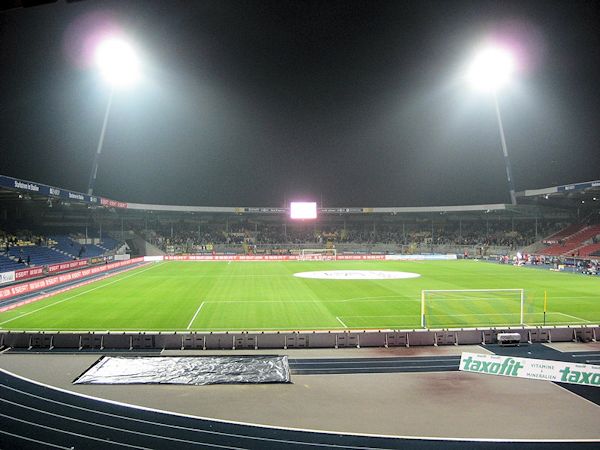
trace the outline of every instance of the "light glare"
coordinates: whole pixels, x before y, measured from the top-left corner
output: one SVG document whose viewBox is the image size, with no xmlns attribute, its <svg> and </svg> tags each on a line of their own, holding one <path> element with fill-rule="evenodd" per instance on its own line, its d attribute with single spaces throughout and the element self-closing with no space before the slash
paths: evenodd
<svg viewBox="0 0 600 450">
<path fill-rule="evenodd" d="M 117 37 L 114 37 L 103 40 L 97 47 L 95 54 L 95 61 L 100 70 L 103 77 L 112 85 L 116 87 L 122 87 L 131 86 L 140 79 L 140 68 L 139 60 L 134 49 L 128 42 L 121 38 Z"/>
<path fill-rule="evenodd" d="M 505 49 L 500 47 L 487 47 L 480 50 L 476 55 L 468 71 L 468 77 L 471 84 L 477 89 L 487 91 L 495 91 L 508 83 L 515 69 L 515 62 L 511 53 Z"/>
<path fill-rule="evenodd" d="M 290 219 L 317 219 L 317 207 L 316 202 L 290 202 Z"/>
</svg>

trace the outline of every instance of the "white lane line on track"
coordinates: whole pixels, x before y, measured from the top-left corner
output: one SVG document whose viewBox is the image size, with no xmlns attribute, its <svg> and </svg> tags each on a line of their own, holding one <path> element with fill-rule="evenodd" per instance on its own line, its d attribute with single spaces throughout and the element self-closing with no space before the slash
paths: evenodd
<svg viewBox="0 0 600 450">
<path fill-rule="evenodd" d="M 416 366 L 398 367 L 380 366 L 360 367 L 338 368 L 333 368 L 329 369 L 325 368 L 291 368 L 292 371 L 299 371 L 306 372 L 310 371 L 333 372 L 342 370 L 346 370 L 348 374 L 349 373 L 361 371 L 378 370 L 396 370 L 400 372 L 406 371 L 402 369 L 417 369 L 440 368 L 458 368 L 458 364 L 452 364 L 450 365 L 432 365 Z"/>
<path fill-rule="evenodd" d="M 193 317 L 187 327 L 188 331 L 190 329 L 192 324 L 196 318 L 203 306 L 204 306 L 205 302 L 202 302 L 198 308 L 197 309 Z"/>
<path fill-rule="evenodd" d="M 78 297 L 82 295 L 110 285 L 121 281 L 147 271 L 165 263 L 160 263 L 146 269 L 132 274 L 118 279 L 108 283 L 84 291 L 72 296 L 37 309 L 20 315 L 7 320 L 0 323 L 0 325 L 4 325 L 4 324 L 12 321 L 26 316 L 47 308 L 51 307 L 71 299 Z"/>
<path fill-rule="evenodd" d="M 307 362 L 302 361 L 290 360 L 290 365 L 293 365 L 294 367 L 304 365 L 333 365 L 338 364 L 342 365 L 359 364 L 363 365 L 372 361 L 334 361 L 328 360 L 322 361 L 316 361 L 312 360 Z M 393 357 L 389 357 L 390 361 L 385 361 L 379 360 L 375 362 L 385 364 L 402 364 L 420 362 L 445 362 L 460 361 L 461 357 L 449 357 L 445 359 L 428 359 L 424 360 L 406 359 L 400 359 Z M 405 366 L 408 367 L 414 367 L 412 366 Z"/>
</svg>

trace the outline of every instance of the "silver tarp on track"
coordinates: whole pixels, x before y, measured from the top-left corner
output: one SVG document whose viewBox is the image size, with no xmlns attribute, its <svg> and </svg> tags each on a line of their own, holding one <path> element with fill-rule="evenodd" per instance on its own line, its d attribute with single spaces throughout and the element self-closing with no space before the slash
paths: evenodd
<svg viewBox="0 0 600 450">
<path fill-rule="evenodd" d="M 195 385 L 218 384 L 260 383 L 290 383 L 290 373 L 287 356 L 228 356 L 176 357 L 115 357 L 105 356 L 73 382 L 76 384 L 178 384 Z"/>
</svg>

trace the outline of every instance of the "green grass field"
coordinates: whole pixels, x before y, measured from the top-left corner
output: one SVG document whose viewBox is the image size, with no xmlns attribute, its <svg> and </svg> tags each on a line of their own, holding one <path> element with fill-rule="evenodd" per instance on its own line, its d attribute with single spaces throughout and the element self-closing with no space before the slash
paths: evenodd
<svg viewBox="0 0 600 450">
<path fill-rule="evenodd" d="M 167 262 L 155 263 L 45 299 L 0 314 L 0 328 L 5 330 L 100 331 L 196 331 L 366 329 L 412 329 L 421 327 L 421 290 L 426 289 L 504 289 L 521 288 L 525 290 L 524 322 L 528 325 L 543 324 L 544 291 L 547 295 L 546 323 L 552 325 L 600 323 L 600 278 L 472 261 L 454 261 L 406 262 L 355 261 L 281 262 Z M 483 298 L 462 295 L 426 302 L 426 323 L 429 328 L 448 327 L 504 326 L 519 324 L 519 301 L 516 295 L 506 298 L 486 294 Z M 297 278 L 292 275 L 298 272 L 329 270 L 378 270 L 420 273 L 420 278 L 389 280 L 338 280 Z"/>
</svg>

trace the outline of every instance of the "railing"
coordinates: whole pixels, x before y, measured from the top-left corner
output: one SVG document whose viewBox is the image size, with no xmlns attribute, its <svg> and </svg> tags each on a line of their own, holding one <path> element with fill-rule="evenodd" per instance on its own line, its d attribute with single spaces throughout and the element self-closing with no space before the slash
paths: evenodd
<svg viewBox="0 0 600 450">
<path fill-rule="evenodd" d="M 81 332 L 77 333 L 65 332 L 0 332 L 0 348 L 15 348 L 33 350 L 69 349 L 76 351 L 89 349 L 104 350 L 128 350 L 132 351 L 145 349 L 168 350 L 206 350 L 326 348 L 397 347 L 451 345 L 485 345 L 498 343 L 498 334 L 506 333 L 519 334 L 521 343 L 581 341 L 586 342 L 596 342 L 600 337 L 600 325 L 589 324 L 584 326 L 562 327 L 515 327 L 480 329 L 379 330 L 347 331 L 233 332 L 206 333 L 198 332 Z"/>
</svg>

